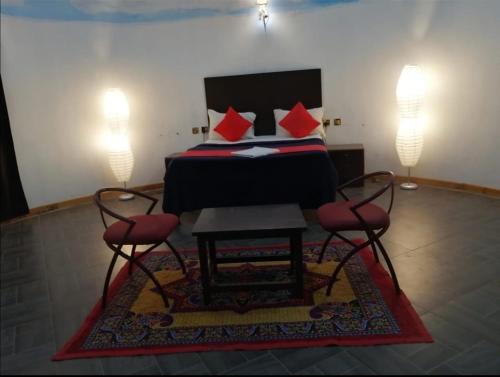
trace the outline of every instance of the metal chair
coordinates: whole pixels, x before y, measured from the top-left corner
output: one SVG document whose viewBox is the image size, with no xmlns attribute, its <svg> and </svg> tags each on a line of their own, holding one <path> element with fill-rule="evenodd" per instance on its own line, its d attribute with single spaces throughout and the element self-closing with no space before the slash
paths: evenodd
<svg viewBox="0 0 500 377">
<path fill-rule="evenodd" d="M 338 192 L 346 201 L 334 202 L 325 204 L 318 208 L 317 213 L 319 222 L 323 228 L 330 233 L 323 246 L 317 263 L 321 263 L 327 246 L 333 236 L 335 236 L 351 245 L 353 249 L 347 253 L 337 266 L 328 285 L 327 291 L 327 295 L 331 294 L 332 287 L 341 269 L 348 260 L 354 255 L 370 244 L 375 257 L 378 264 L 379 260 L 376 244 L 377 245 L 385 260 L 389 269 L 395 288 L 397 294 L 401 292 L 396 274 L 389 257 L 379 238 L 388 230 L 390 223 L 390 219 L 389 215 L 392 208 L 394 196 L 394 186 L 395 176 L 393 172 L 389 171 L 378 171 L 358 177 L 350 181 L 345 183 L 337 188 Z M 350 200 L 347 195 L 343 192 L 344 188 L 352 184 L 373 177 L 386 177 L 387 181 L 382 188 L 367 198 L 359 201 Z M 339 234 L 340 231 L 359 231 L 365 231 L 368 238 L 366 241 L 358 245 L 347 238 Z M 390 203 L 387 211 L 372 202 L 375 199 L 385 193 L 389 188 L 391 191 Z"/>
<path fill-rule="evenodd" d="M 158 201 L 158 199 L 134 190 L 119 188 L 104 188 L 97 191 L 94 195 L 94 201 L 100 211 L 101 218 L 106 229 L 103 235 L 103 238 L 107 245 L 114 253 L 106 275 L 102 299 L 102 307 L 105 308 L 106 304 L 108 287 L 110 282 L 111 275 L 118 256 L 122 257 L 129 261 L 129 276 L 132 272 L 132 266 L 135 265 L 145 272 L 153 282 L 157 288 L 167 308 L 169 306 L 168 301 L 160 284 L 152 272 L 147 269 L 139 260 L 161 244 L 164 243 L 171 249 L 178 261 L 184 274 L 186 274 L 186 268 L 179 254 L 167 238 L 175 229 L 179 223 L 178 216 L 171 214 L 151 214 L 151 212 Z M 116 213 L 103 204 L 101 197 L 104 192 L 117 192 L 130 193 L 135 195 L 152 201 L 152 202 L 145 215 L 126 217 Z M 152 245 L 136 257 L 136 247 L 139 245 Z M 118 220 L 112 224 L 108 226 L 105 219 L 104 213 Z M 126 245 L 132 245 L 131 255 L 127 254 L 121 250 Z"/>
</svg>

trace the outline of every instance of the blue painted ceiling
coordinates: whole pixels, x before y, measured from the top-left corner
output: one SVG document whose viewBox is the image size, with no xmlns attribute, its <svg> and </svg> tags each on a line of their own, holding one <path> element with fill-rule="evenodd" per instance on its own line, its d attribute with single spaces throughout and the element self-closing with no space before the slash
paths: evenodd
<svg viewBox="0 0 500 377">
<path fill-rule="evenodd" d="M 1 13 L 12 16 L 46 20 L 65 21 L 99 21 L 123 23 L 157 21 L 172 21 L 221 15 L 236 15 L 256 12 L 256 0 L 251 0 L 1 0 Z M 272 12 L 305 10 L 313 8 L 327 7 L 342 3 L 355 2 L 359 0 L 269 0 L 269 7 Z"/>
</svg>

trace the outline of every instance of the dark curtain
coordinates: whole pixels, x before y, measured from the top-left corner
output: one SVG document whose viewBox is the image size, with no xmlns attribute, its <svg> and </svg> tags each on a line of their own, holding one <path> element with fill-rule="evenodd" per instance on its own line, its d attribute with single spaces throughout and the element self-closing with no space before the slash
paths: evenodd
<svg viewBox="0 0 500 377">
<path fill-rule="evenodd" d="M 0 100 L 0 220 L 3 221 L 9 219 L 28 213 L 29 211 L 19 175 L 15 153 L 10 127 L 8 114 L 3 87 L 3 83 L 0 76 L 1 95 Z"/>
</svg>

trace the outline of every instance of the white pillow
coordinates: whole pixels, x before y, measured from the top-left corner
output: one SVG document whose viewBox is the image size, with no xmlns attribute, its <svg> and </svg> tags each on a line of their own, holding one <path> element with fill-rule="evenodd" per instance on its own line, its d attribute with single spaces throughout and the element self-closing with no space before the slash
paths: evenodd
<svg viewBox="0 0 500 377">
<path fill-rule="evenodd" d="M 311 131 L 310 135 L 319 134 L 324 139 L 326 139 L 326 135 L 323 124 L 323 118 L 324 112 L 322 107 L 318 107 L 320 108 L 307 109 L 311 116 L 320 123 L 317 128 Z M 276 129 L 276 136 L 283 137 L 293 137 L 288 131 L 279 124 L 283 119 L 289 112 L 289 110 L 274 109 L 274 113 Z"/>
<path fill-rule="evenodd" d="M 226 114 L 217 112 L 213 110 L 209 109 L 208 111 L 209 123 L 209 131 L 208 140 L 221 140 L 226 141 L 226 139 L 221 136 L 218 132 L 214 131 L 218 124 L 222 121 Z M 256 118 L 256 114 L 252 112 L 246 112 L 244 113 L 239 113 L 242 117 L 246 119 L 252 123 L 252 125 L 246 132 L 242 137 L 242 139 L 251 139 L 255 138 L 254 132 L 254 128 L 253 124 Z"/>
</svg>

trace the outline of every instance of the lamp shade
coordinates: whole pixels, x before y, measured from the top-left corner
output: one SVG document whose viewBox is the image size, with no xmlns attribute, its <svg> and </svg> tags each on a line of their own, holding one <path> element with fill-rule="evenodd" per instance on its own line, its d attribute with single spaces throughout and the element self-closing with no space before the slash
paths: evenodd
<svg viewBox="0 0 500 377">
<path fill-rule="evenodd" d="M 134 163 L 134 158 L 132 153 L 127 135 L 125 134 L 115 132 L 111 132 L 108 134 L 107 143 L 108 155 L 110 166 L 118 182 L 126 182 L 130 180 L 131 175 Z"/>
<path fill-rule="evenodd" d="M 416 166 L 421 154 L 423 146 L 423 135 L 418 119 L 406 118 L 401 118 L 399 128 L 396 139 L 396 149 L 402 166 L 407 167 L 412 167 Z"/>
<path fill-rule="evenodd" d="M 123 92 L 118 88 L 111 88 L 107 89 L 103 97 L 102 106 L 103 104 L 103 111 L 105 116 L 108 121 L 128 121 L 129 117 L 129 108 L 127 99 Z"/>
<path fill-rule="evenodd" d="M 118 182 L 124 183 L 129 181 L 130 179 L 134 163 L 134 159 L 131 149 L 125 149 L 120 151 L 109 151 L 109 160 L 110 166 Z"/>
<path fill-rule="evenodd" d="M 419 116 L 420 110 L 425 92 L 425 86 L 423 74 L 419 66 L 413 65 L 406 65 L 401 72 L 396 89 L 396 95 L 399 108 L 400 118 L 416 118 Z"/>
<path fill-rule="evenodd" d="M 124 93 L 119 88 L 109 88 L 104 94 L 102 101 L 103 112 L 107 122 L 109 129 L 107 140 L 108 155 L 110 166 L 118 182 L 126 183 L 130 179 L 134 163 L 134 157 L 130 147 L 127 131 L 129 116 L 129 108 L 127 99 Z"/>
</svg>

